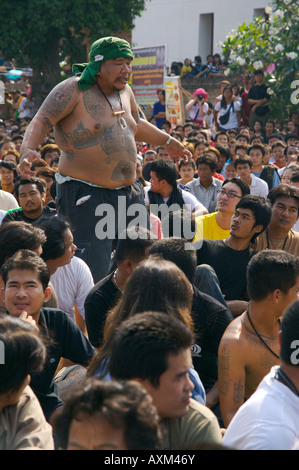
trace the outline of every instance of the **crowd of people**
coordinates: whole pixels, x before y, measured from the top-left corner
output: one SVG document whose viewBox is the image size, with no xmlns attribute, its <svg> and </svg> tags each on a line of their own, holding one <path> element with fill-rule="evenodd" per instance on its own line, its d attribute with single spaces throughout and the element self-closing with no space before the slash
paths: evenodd
<svg viewBox="0 0 299 470">
<path fill-rule="evenodd" d="M 202 88 L 196 89 L 186 106 L 188 117 L 183 125 L 172 127 L 165 116 L 165 91 L 159 89 L 151 123 L 143 119 L 128 84 L 132 54 L 130 45 L 122 39 L 110 37 L 97 40 L 91 48 L 88 64 L 76 64 L 73 71 L 80 72 L 55 86 L 35 115 L 22 117 L 15 109 L 14 117 L 1 116 L 0 129 L 1 224 L 0 229 L 0 449 L 87 450 L 194 450 L 205 449 L 260 450 L 299 449 L 299 299 L 299 115 L 294 112 L 284 123 L 272 120 L 263 86 L 263 71 L 245 75 L 243 84 L 232 85 L 224 79 L 215 102 L 208 104 L 208 93 Z M 205 68 L 191 71 L 186 60 L 184 74 L 207 72 Z M 216 57 L 209 70 L 221 65 Z M 17 102 L 17 94 L 7 98 Z"/>
</svg>

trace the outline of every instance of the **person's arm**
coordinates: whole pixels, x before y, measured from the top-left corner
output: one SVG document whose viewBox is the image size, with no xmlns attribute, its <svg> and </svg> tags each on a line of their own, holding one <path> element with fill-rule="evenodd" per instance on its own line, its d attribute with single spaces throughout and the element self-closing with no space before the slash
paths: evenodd
<svg viewBox="0 0 299 470">
<path fill-rule="evenodd" d="M 218 373 L 219 395 L 220 407 L 222 419 L 225 427 L 227 428 L 233 417 L 245 400 L 245 363 L 239 341 L 240 340 L 231 338 L 230 332 L 226 332 L 221 340 L 218 353 Z"/>
<path fill-rule="evenodd" d="M 49 94 L 31 121 L 25 133 L 20 151 L 21 156 L 19 165 L 18 166 L 20 172 L 30 171 L 30 162 L 36 158 L 41 159 L 40 155 L 36 150 L 41 143 L 42 143 L 45 136 L 58 122 L 71 113 L 75 106 L 81 92 L 80 91 L 75 78 L 71 78 L 59 83 Z"/>
<path fill-rule="evenodd" d="M 132 115 L 135 120 L 137 125 L 137 129 L 135 135 L 135 139 L 141 141 L 154 144 L 158 146 L 166 144 L 170 137 L 170 142 L 167 146 L 167 150 L 170 156 L 176 161 L 180 159 L 189 160 L 192 158 L 191 152 L 180 142 L 176 139 L 172 137 L 149 122 L 145 119 L 141 118 L 139 114 L 137 104 L 134 96 L 132 90 L 128 87 L 130 91 L 131 95 L 131 111 Z"/>
<path fill-rule="evenodd" d="M 238 122 L 238 128 L 242 127 L 241 126 L 241 111 L 236 111 Z"/>
</svg>

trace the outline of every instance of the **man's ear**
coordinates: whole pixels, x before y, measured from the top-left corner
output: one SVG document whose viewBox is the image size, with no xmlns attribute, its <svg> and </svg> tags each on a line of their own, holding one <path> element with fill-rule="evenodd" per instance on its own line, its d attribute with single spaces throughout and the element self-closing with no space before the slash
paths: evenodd
<svg viewBox="0 0 299 470">
<path fill-rule="evenodd" d="M 52 294 L 52 290 L 51 287 L 48 286 L 45 290 L 44 295 L 44 302 L 46 302 L 50 300 Z"/>
</svg>

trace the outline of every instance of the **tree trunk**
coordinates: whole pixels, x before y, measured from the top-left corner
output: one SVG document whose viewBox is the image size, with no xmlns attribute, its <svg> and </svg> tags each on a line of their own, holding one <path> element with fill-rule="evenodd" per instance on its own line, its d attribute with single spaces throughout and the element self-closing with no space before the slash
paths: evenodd
<svg viewBox="0 0 299 470">
<path fill-rule="evenodd" d="M 46 47 L 44 48 L 44 52 L 39 63 L 33 66 L 32 93 L 32 97 L 34 100 L 36 110 L 40 107 L 45 98 L 56 84 L 60 81 L 60 68 L 59 63 L 60 59 L 59 54 L 60 49 L 58 36 L 54 32 L 51 36 L 51 40 L 47 41 Z"/>
</svg>

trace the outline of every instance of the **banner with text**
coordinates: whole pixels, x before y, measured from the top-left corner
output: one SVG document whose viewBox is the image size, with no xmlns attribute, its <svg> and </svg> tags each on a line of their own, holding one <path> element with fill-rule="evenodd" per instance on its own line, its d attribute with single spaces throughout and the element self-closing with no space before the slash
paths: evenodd
<svg viewBox="0 0 299 470">
<path fill-rule="evenodd" d="M 184 104 L 181 86 L 180 76 L 167 76 L 165 80 L 165 87 L 166 109 L 166 118 L 171 124 L 173 128 L 177 125 L 183 125 L 185 122 Z"/>
<path fill-rule="evenodd" d="M 165 44 L 160 46 L 156 46 L 139 48 L 133 48 L 134 58 L 132 62 L 132 87 L 136 100 L 139 105 L 149 105 L 154 104 L 157 100 L 157 89 L 164 88 L 164 76 L 165 66 L 166 48 Z"/>
</svg>

